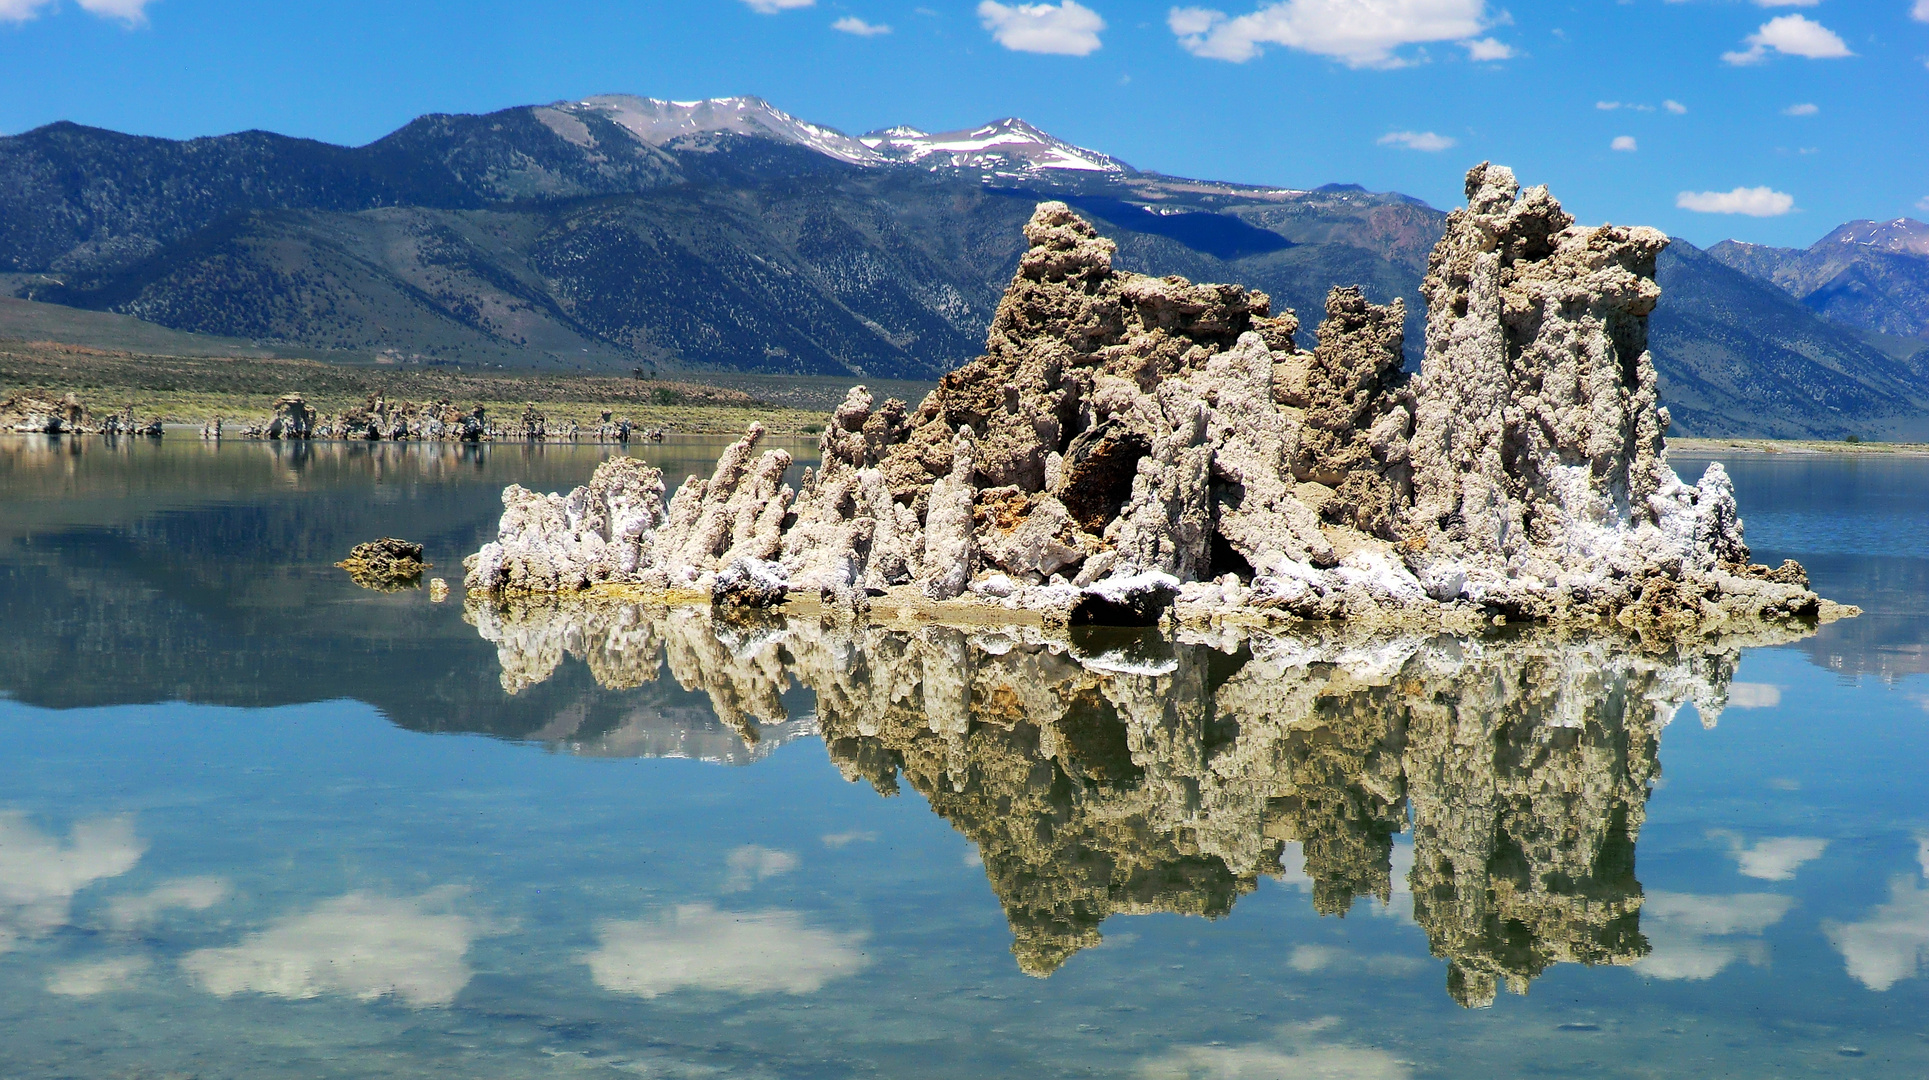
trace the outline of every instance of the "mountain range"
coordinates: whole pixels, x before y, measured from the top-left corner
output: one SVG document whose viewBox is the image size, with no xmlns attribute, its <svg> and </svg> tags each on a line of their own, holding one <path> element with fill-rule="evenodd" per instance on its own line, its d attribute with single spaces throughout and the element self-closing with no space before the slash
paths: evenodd
<svg viewBox="0 0 1929 1080">
<path fill-rule="evenodd" d="M 852 137 L 746 97 L 680 102 L 614 95 L 473 115 L 427 115 L 364 147 L 344 147 L 257 131 L 176 142 L 59 123 L 0 140 L 0 291 L 43 303 L 126 314 L 172 329 L 366 361 L 379 353 L 422 362 L 558 370 L 723 370 L 928 379 L 975 354 L 1023 243 L 1019 228 L 1039 199 L 1062 198 L 1101 224 L 1128 269 L 1253 285 L 1301 313 L 1308 346 L 1330 285 L 1360 283 L 1374 301 L 1408 300 L 1410 354 L 1416 363 L 1424 313 L 1417 286 L 1445 215 L 1417 199 L 1344 185 L 1289 189 L 1194 180 L 1149 173 L 1011 118 L 952 133 L 895 127 Z M 1805 252 L 1725 243 L 1705 253 L 1680 240 L 1661 259 L 1664 298 L 1652 324 L 1652 344 L 1678 433 L 1825 437 L 1929 435 L 1929 263 L 1916 222 L 1866 230 L 1855 222 Z"/>
<path fill-rule="evenodd" d="M 1777 285 L 1828 320 L 1899 340 L 1904 346 L 1919 350 L 1929 344 L 1929 225 L 1905 217 L 1886 222 L 1858 220 L 1839 227 L 1806 249 L 1779 248 L 1727 240 L 1710 248 L 1708 253 L 1726 265 Z"/>
</svg>

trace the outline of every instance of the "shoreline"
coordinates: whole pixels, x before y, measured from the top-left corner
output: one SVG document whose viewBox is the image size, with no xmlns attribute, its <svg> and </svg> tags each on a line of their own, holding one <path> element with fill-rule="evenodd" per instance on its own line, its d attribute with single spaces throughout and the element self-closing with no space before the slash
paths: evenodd
<svg viewBox="0 0 1929 1080">
<path fill-rule="evenodd" d="M 1867 441 L 1852 443 L 1837 441 L 1758 438 L 1684 438 L 1666 439 L 1668 452 L 1694 456 L 1710 456 L 1720 453 L 1754 453 L 1774 455 L 1867 455 L 1922 456 L 1929 455 L 1929 443 L 1873 442 Z"/>
<path fill-rule="evenodd" d="M 1246 607 L 1225 608 L 1181 600 L 1165 609 L 1155 621 L 1142 624 L 1071 624 L 1061 611 L 1023 607 L 968 593 L 952 600 L 932 600 L 913 586 L 896 586 L 854 605 L 795 590 L 767 608 L 731 609 L 703 589 L 604 582 L 566 592 L 456 590 L 467 621 L 473 622 L 485 611 L 518 619 L 540 611 L 611 614 L 619 609 L 710 612 L 714 617 L 748 626 L 771 618 L 838 622 L 900 630 L 942 627 L 969 632 L 1023 629 L 1057 641 L 1077 632 L 1106 634 L 1177 633 L 1219 640 L 1243 640 L 1253 635 L 1303 638 L 1309 636 L 1444 635 L 1478 638 L 1501 634 L 1550 633 L 1562 636 L 1617 636 L 1653 647 L 1663 643 L 1706 642 L 1777 643 L 1809 636 L 1822 626 L 1863 615 L 1861 607 L 1822 599 L 1814 616 L 1783 619 L 1735 618 L 1684 626 L 1607 617 L 1553 620 L 1504 618 L 1470 604 L 1390 609 L 1331 618 L 1307 618 L 1283 610 Z"/>
<path fill-rule="evenodd" d="M 0 403 L 17 394 L 56 400 L 72 391 L 93 414 L 104 415 L 131 404 L 142 423 L 157 419 L 166 425 L 196 428 L 217 415 L 231 431 L 273 418 L 277 397 L 295 391 L 315 412 L 335 416 L 359 407 L 377 393 L 393 403 L 447 400 L 463 411 L 480 403 L 500 427 L 512 427 L 532 402 L 553 430 L 572 420 L 582 429 L 594 429 L 605 409 L 637 428 L 696 435 L 739 435 L 754 421 L 784 435 L 815 435 L 829 422 L 830 405 L 815 400 L 825 392 L 801 378 L 793 388 L 775 376 L 744 380 L 760 390 L 755 394 L 728 385 L 738 380 L 728 376 L 681 375 L 643 379 L 606 375 L 468 371 L 403 367 L 353 368 L 306 360 L 158 356 L 45 343 L 0 341 Z"/>
</svg>

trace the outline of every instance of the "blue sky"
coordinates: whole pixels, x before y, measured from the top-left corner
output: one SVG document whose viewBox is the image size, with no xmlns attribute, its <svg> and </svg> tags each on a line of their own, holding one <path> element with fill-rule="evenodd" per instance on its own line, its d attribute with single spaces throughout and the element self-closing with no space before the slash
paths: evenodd
<svg viewBox="0 0 1929 1080">
<path fill-rule="evenodd" d="M 472 112 L 614 91 L 680 99 L 753 93 L 796 115 L 855 133 L 900 122 L 939 131 L 1010 114 L 1144 168 L 1188 176 L 1296 186 L 1347 181 L 1454 205 L 1466 166 L 1486 158 L 1511 165 L 1526 183 L 1546 183 L 1585 222 L 1649 223 L 1704 245 L 1724 237 L 1803 246 L 1846 219 L 1929 218 L 1929 0 L 1709 0 L 1499 4 L 1488 0 L 1199 0 L 1184 4 L 1065 0 L 1053 5 L 953 0 L 556 0 L 540 4 L 481 1 L 0 0 L 0 131 L 15 133 L 59 119 L 172 138 L 260 128 L 345 143 L 366 143 L 423 112 Z"/>
</svg>

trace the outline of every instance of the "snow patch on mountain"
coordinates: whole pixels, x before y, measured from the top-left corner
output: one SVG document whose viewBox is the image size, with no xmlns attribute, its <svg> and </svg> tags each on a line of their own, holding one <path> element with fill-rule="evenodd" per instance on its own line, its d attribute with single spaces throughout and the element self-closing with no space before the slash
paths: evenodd
<svg viewBox="0 0 1929 1080">
<path fill-rule="evenodd" d="M 1060 140 L 1022 120 L 1007 117 L 973 129 L 930 134 L 906 126 L 873 131 L 861 137 L 860 142 L 885 157 L 930 168 L 974 169 L 1003 174 L 1058 170 L 1122 175 L 1137 171 L 1119 159 Z"/>
<path fill-rule="evenodd" d="M 625 95 L 601 95 L 574 102 L 557 103 L 553 108 L 567 113 L 600 115 L 622 127 L 644 143 L 658 147 L 684 136 L 717 132 L 765 138 L 802 146 L 837 160 L 859 165 L 882 165 L 886 159 L 860 141 L 831 128 L 801 120 L 752 95 L 695 101 L 669 101 Z"/>
<path fill-rule="evenodd" d="M 1851 221 L 1836 229 L 1817 244 L 1818 248 L 1826 244 L 1852 244 L 1884 251 L 1914 255 L 1929 256 L 1929 224 L 1909 218 L 1903 217 L 1885 222 L 1863 220 Z"/>
<path fill-rule="evenodd" d="M 698 134 L 723 133 L 770 139 L 807 148 L 843 162 L 863 166 L 912 164 L 931 169 L 974 170 L 1001 176 L 1025 176 L 1048 170 L 1129 176 L 1137 171 L 1117 158 L 1061 140 L 1018 118 L 1004 118 L 977 128 L 932 134 L 907 124 L 874 131 L 859 138 L 793 116 L 752 95 L 682 102 L 612 93 L 535 109 L 538 119 L 568 140 L 584 146 L 589 134 L 576 117 L 595 114 L 615 123 L 643 143 L 661 147 L 679 138 Z"/>
</svg>

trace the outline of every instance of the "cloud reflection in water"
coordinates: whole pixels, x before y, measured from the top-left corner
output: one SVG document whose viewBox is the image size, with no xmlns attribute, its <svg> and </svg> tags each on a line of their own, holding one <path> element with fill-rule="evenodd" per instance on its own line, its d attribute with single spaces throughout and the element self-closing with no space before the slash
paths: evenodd
<svg viewBox="0 0 1929 1080">
<path fill-rule="evenodd" d="M 777 909 L 736 912 L 699 904 L 681 906 L 656 919 L 604 922 L 599 926 L 600 947 L 586 957 L 595 984 L 609 991 L 650 998 L 688 988 L 750 995 L 770 993 L 809 994 L 831 980 L 856 974 L 870 965 L 870 957 L 859 949 L 866 935 L 834 932 L 810 926 L 799 912 Z"/>
<path fill-rule="evenodd" d="M 475 919 L 446 912 L 448 891 L 438 891 L 411 898 L 398 899 L 358 892 L 327 900 L 307 912 L 284 916 L 235 946 L 197 950 L 184 957 L 180 966 L 208 991 L 224 998 L 248 991 L 299 1000 L 338 992 L 368 1001 L 391 995 L 414 1007 L 442 1006 L 452 1002 L 474 974 L 465 959 L 472 941 L 484 931 Z"/>
<path fill-rule="evenodd" d="M 20 811 L 0 811 L 0 954 L 14 948 L 21 940 L 44 935 L 68 923 L 74 894 L 97 881 L 126 874 L 140 861 L 147 845 L 136 837 L 131 816 L 100 817 L 75 823 L 66 844 L 39 830 Z"/>
<path fill-rule="evenodd" d="M 1663 980 L 1699 980 L 1711 978 L 1739 959 L 1759 967 L 1768 963 L 1768 948 L 1759 937 L 1767 928 L 1779 922 L 1795 903 L 1790 897 L 1769 894 L 1697 895 L 1656 891 L 1644 898 L 1642 926 L 1652 951 L 1634 964 L 1640 973 Z"/>
<path fill-rule="evenodd" d="M 1922 888 L 1922 879 L 1929 879 L 1929 839 L 1922 839 L 1918 848 L 1921 877 L 1899 875 L 1891 880 L 1889 902 L 1873 909 L 1862 919 L 1848 924 L 1825 920 L 1823 927 L 1831 942 L 1843 956 L 1848 974 L 1872 991 L 1887 991 L 1900 981 L 1919 976 L 1924 959 L 1929 956 L 1929 891 Z"/>
</svg>

